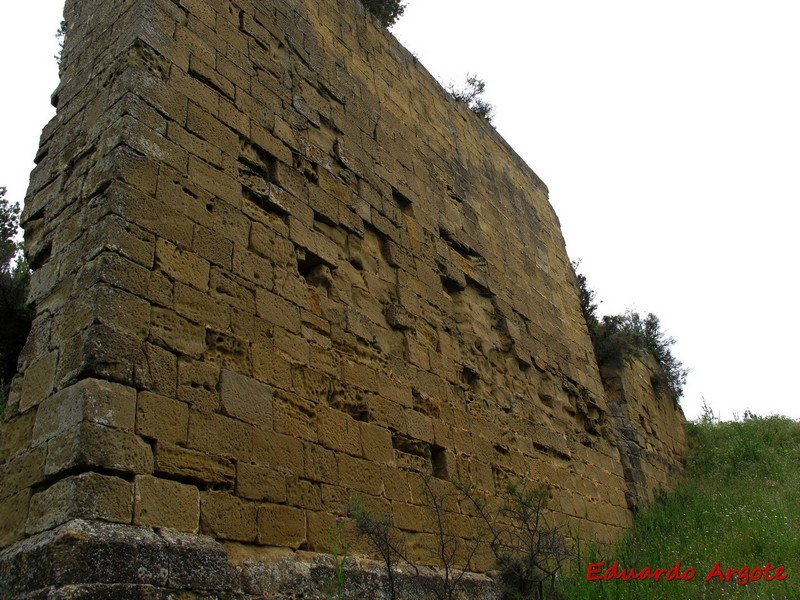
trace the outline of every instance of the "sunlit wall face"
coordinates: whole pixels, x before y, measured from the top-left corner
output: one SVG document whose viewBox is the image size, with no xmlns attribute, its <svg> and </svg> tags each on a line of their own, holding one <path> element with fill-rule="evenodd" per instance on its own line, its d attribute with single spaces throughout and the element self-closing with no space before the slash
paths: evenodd
<svg viewBox="0 0 800 600">
<path fill-rule="evenodd" d="M 800 19 L 800 7 L 784 1 L 760 4 L 682 1 L 665 6 L 613 2 L 609 5 L 498 2 L 489 10 L 478 1 L 444 0 L 437 2 L 411 2 L 392 32 L 445 84 L 463 82 L 467 74 L 476 74 L 486 82 L 486 99 L 496 106 L 495 126 L 548 185 L 573 260 L 577 259 L 599 297 L 601 314 L 617 314 L 629 308 L 656 313 L 677 343 L 674 351 L 691 370 L 682 404 L 689 418 L 698 417 L 703 397 L 726 419 L 749 410 L 800 417 L 796 393 L 787 392 L 778 373 L 792 372 L 797 354 L 792 348 L 800 329 L 792 314 L 792 272 L 800 250 L 794 230 L 800 221 L 800 184 L 794 174 L 800 155 L 800 82 L 791 76 L 800 47 L 793 25 Z"/>
</svg>

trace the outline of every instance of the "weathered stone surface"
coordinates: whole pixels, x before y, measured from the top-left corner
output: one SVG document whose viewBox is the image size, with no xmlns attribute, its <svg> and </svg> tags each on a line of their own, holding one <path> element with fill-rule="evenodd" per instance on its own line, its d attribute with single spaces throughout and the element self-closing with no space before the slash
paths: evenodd
<svg viewBox="0 0 800 600">
<path fill-rule="evenodd" d="M 99 379 L 86 379 L 66 388 L 51 396 L 41 403 L 37 412 L 33 431 L 32 444 L 38 445 L 60 435 L 83 422 L 87 422 L 131 431 L 134 427 L 136 404 L 136 392 L 131 388 Z"/>
<path fill-rule="evenodd" d="M 57 352 L 51 352 L 36 359 L 27 370 L 23 383 L 19 409 L 23 411 L 42 402 L 52 390 L 55 383 L 55 376 L 57 357 Z"/>
<path fill-rule="evenodd" d="M 287 506 L 266 504 L 259 507 L 258 514 L 258 543 L 297 549 L 306 542 L 306 518 L 304 510 Z"/>
<path fill-rule="evenodd" d="M 273 416 L 272 396 L 273 392 L 270 387 L 252 378 L 244 376 L 234 372 L 223 369 L 221 373 L 220 390 L 222 407 L 226 414 L 232 417 L 264 427 L 271 427 Z"/>
<path fill-rule="evenodd" d="M 148 392 L 139 392 L 136 407 L 136 431 L 139 435 L 171 444 L 187 444 L 189 407 L 184 403 L 171 398 Z"/>
<path fill-rule="evenodd" d="M 4 552 L 3 587 L 19 597 L 228 597 L 319 598 L 331 564 L 301 556 L 300 547 L 323 553 L 330 548 L 329 528 L 354 494 L 381 515 L 393 515 L 414 555 L 429 562 L 436 533 L 421 475 L 430 475 L 442 495 L 449 477 L 465 482 L 492 501 L 507 480 L 525 476 L 553 488 L 552 517 L 586 539 L 609 543 L 632 523 L 632 511 L 670 485 L 686 451 L 681 412 L 652 390 L 649 365 L 635 364 L 601 379 L 580 308 L 577 286 L 547 189 L 491 127 L 456 101 L 353 0 L 242 1 L 144 0 L 135 3 L 66 1 L 68 26 L 55 118 L 43 134 L 23 217 L 28 255 L 34 268 L 30 298 L 37 316 L 6 406 L 0 450 L 0 545 L 15 544 Z M 356 597 L 385 598 L 383 574 L 367 561 L 349 564 Z M 464 503 L 448 509 L 445 521 L 460 537 L 474 538 L 481 524 Z M 425 579 L 403 576 L 401 597 L 426 598 Z M 464 597 L 496 597 L 491 582 L 476 576 Z M 232 567 L 222 545 L 192 532 L 208 533 L 245 558 Z M 470 567 L 484 571 L 493 568 L 483 547 Z M 34 565 L 13 573 L 25 555 Z"/>
<path fill-rule="evenodd" d="M 4 551 L 0 556 L 4 568 L 0 570 L 0 588 L 15 598 L 50 586 L 85 585 L 88 589 L 98 584 L 134 584 L 138 586 L 167 587 L 171 577 L 175 579 L 179 590 L 188 577 L 189 568 L 205 566 L 205 572 L 193 572 L 192 576 L 200 589 L 223 589 L 230 584 L 230 570 L 218 544 L 208 545 L 208 539 L 195 536 L 189 539 L 178 535 L 162 537 L 145 528 L 80 520 L 74 520 L 59 528 L 33 537 L 23 543 Z M 214 587 L 203 585 L 216 582 Z"/>
<path fill-rule="evenodd" d="M 203 597 L 292 599 L 300 597 L 316 600 L 325 599 L 325 582 L 335 575 L 332 557 L 301 553 L 294 555 L 265 551 L 239 553 L 235 547 L 226 547 L 209 537 L 170 531 L 156 533 L 140 527 L 81 520 L 73 520 L 55 529 L 35 536 L 0 553 L 0 589 L 10 597 L 30 599 L 51 598 L 75 599 L 84 598 L 136 598 L 161 600 L 198 594 Z M 387 577 L 382 563 L 363 559 L 349 559 L 346 564 L 346 597 L 388 600 Z M 423 568 L 420 577 L 407 568 L 400 567 L 395 574 L 397 600 L 432 600 L 440 573 Z M 495 600 L 500 599 L 500 588 L 487 576 L 466 574 L 456 592 L 456 600 L 478 599 Z"/>
<path fill-rule="evenodd" d="M 45 473 L 50 476 L 74 468 L 97 467 L 122 472 L 143 474 L 153 472 L 153 457 L 151 447 L 134 433 L 115 429 L 92 423 L 85 422 L 47 441 L 47 459 L 45 465 Z"/>
<path fill-rule="evenodd" d="M 200 524 L 203 532 L 221 539 L 248 542 L 255 542 L 257 535 L 257 507 L 252 503 L 244 501 L 229 493 L 212 491 L 202 495 Z"/>
<path fill-rule="evenodd" d="M 0 471 L 3 478 L 3 485 L 0 489 L 0 499 L 17 493 L 42 481 L 45 476 L 45 469 L 46 453 L 45 448 L 40 446 L 34 448 L 29 451 L 18 454 L 5 463 Z"/>
<path fill-rule="evenodd" d="M 24 537 L 26 522 L 32 493 L 30 488 L 26 488 L 15 494 L 6 496 L 0 500 L 0 544 L 6 546 Z"/>
<path fill-rule="evenodd" d="M 150 476 L 139 476 L 135 478 L 134 489 L 133 524 L 148 527 L 172 529 L 189 532 L 197 532 L 199 524 L 200 497 L 197 487 Z"/>
<path fill-rule="evenodd" d="M 123 479 L 91 473 L 84 473 L 77 476 L 60 480 L 51 486 L 33 496 L 27 521 L 26 532 L 30 534 L 41 532 L 76 518 L 124 523 L 130 523 L 133 506 L 133 486 Z"/>
<path fill-rule="evenodd" d="M 232 462 L 222 457 L 215 456 L 165 443 L 159 442 L 156 446 L 154 457 L 154 468 L 156 473 L 161 473 L 173 477 L 208 484 L 231 484 L 235 478 L 235 468 Z"/>
</svg>

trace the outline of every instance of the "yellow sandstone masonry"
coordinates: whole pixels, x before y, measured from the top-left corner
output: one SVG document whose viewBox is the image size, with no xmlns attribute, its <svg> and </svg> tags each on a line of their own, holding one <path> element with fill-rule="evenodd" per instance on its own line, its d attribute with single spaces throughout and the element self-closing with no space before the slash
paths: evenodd
<svg viewBox="0 0 800 600">
<path fill-rule="evenodd" d="M 44 130 L 23 213 L 35 320 L 5 407 L 0 445 L 0 543 L 12 554 L 100 532 L 176 549 L 199 544 L 224 563 L 227 551 L 266 557 L 265 545 L 284 551 L 330 551 L 330 532 L 354 495 L 396 524 L 415 559 L 435 565 L 436 526 L 420 475 L 430 476 L 436 493 L 447 495 L 457 479 L 494 503 L 506 482 L 522 477 L 552 488 L 551 515 L 573 535 L 607 544 L 632 524 L 632 512 L 672 485 L 687 451 L 682 412 L 650 384 L 654 364 L 635 363 L 600 374 L 582 314 L 576 281 L 547 188 L 489 124 L 452 98 L 413 57 L 354 0 L 140 0 L 133 2 L 68 0 L 64 14 L 68 25 L 54 119 Z M 442 515 L 449 530 L 468 548 L 482 525 L 467 502 L 452 501 Z M 185 580 L 152 583 L 170 591 L 229 590 L 218 580 Z M 481 572 L 494 567 L 484 547 L 470 567 Z M 353 551 L 369 554 L 369 545 L 354 541 Z M 17 581 L 18 596 L 36 591 Z"/>
</svg>

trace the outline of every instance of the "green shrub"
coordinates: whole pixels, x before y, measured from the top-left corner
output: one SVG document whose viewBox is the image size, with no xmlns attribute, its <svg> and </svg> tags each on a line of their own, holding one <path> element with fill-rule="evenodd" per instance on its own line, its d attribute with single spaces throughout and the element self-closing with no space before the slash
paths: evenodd
<svg viewBox="0 0 800 600">
<path fill-rule="evenodd" d="M 59 66 L 61 65 L 62 57 L 64 46 L 67 28 L 66 21 L 62 20 L 56 33 L 55 36 L 58 43 L 59 47 L 58 51 L 54 57 L 56 61 Z"/>
<path fill-rule="evenodd" d="M 629 310 L 623 315 L 602 316 L 602 320 L 597 317 L 597 305 L 594 301 L 595 293 L 588 286 L 585 276 L 576 271 L 580 263 L 573 263 L 578 286 L 582 310 L 593 345 L 597 362 L 600 367 L 607 366 L 621 367 L 624 362 L 648 354 L 654 358 L 660 370 L 653 373 L 650 380 L 656 392 L 665 392 L 677 403 L 682 394 L 688 371 L 672 353 L 675 340 L 662 331 L 659 319 L 651 312 L 644 318 L 637 312 Z"/>
<path fill-rule="evenodd" d="M 485 91 L 485 82 L 475 75 L 468 75 L 464 88 L 458 89 L 452 83 L 448 86 L 448 90 L 453 96 L 457 100 L 466 104 L 469 109 L 489 122 L 491 122 L 494 116 L 494 106 L 483 99 L 482 96 Z"/>
<path fill-rule="evenodd" d="M 385 27 L 392 27 L 396 22 L 404 12 L 405 6 L 400 0 L 362 0 L 364 5 L 381 23 Z"/>
<path fill-rule="evenodd" d="M 502 503 L 499 508 L 490 508 L 484 499 L 468 486 L 461 483 L 455 484 L 464 497 L 471 502 L 475 512 L 483 522 L 488 534 L 488 544 L 496 559 L 503 587 L 503 600 L 554 600 L 558 598 L 557 583 L 559 574 L 572 553 L 567 537 L 561 529 L 550 524 L 547 507 L 551 497 L 550 489 L 544 485 L 533 485 L 525 479 L 518 479 L 506 483 L 501 495 Z"/>
<path fill-rule="evenodd" d="M 0 187 L 0 382 L 3 382 L 0 398 L 0 411 L 5 406 L 5 385 L 9 384 L 15 373 L 19 355 L 30 331 L 32 315 L 26 304 L 27 293 L 30 277 L 28 266 L 25 260 L 20 257 L 21 245 L 13 240 L 17 233 L 20 208 L 18 204 L 12 204 L 5 198 L 6 188 Z"/>
<path fill-rule="evenodd" d="M 672 353 L 671 348 L 675 341 L 672 337 L 666 336 L 662 330 L 658 318 L 651 312 L 643 319 L 638 312 L 629 311 L 622 315 L 605 316 L 595 331 L 592 339 L 599 365 L 621 366 L 623 361 L 642 356 L 646 353 L 654 358 L 660 369 L 651 376 L 651 382 L 656 390 L 666 392 L 676 403 L 682 395 L 688 371 Z"/>
</svg>

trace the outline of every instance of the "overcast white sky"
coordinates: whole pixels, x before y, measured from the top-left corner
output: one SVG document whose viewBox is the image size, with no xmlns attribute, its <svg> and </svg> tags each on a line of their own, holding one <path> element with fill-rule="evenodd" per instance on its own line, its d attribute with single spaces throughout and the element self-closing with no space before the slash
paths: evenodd
<svg viewBox="0 0 800 600">
<path fill-rule="evenodd" d="M 409 0 L 406 13 L 392 31 L 442 83 L 463 81 L 467 73 L 476 73 L 487 82 L 486 99 L 497 106 L 495 126 L 549 187 L 552 203 L 560 218 L 570 258 L 582 260 L 582 270 L 597 293 L 603 315 L 630 309 L 657 314 L 666 330 L 679 341 L 673 351 L 691 370 L 682 405 L 689 419 L 698 417 L 702 397 L 725 419 L 749 409 L 762 415 L 778 413 L 800 418 L 800 392 L 792 374 L 799 371 L 800 320 L 796 317 L 800 211 L 800 4 L 794 0 L 673 0 L 669 2 L 572 0 Z M 12 199 L 22 199 L 41 130 L 52 113 L 48 98 L 57 84 L 55 32 L 61 19 L 63 0 L 0 2 L 0 181 Z"/>
</svg>

